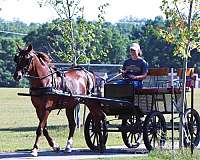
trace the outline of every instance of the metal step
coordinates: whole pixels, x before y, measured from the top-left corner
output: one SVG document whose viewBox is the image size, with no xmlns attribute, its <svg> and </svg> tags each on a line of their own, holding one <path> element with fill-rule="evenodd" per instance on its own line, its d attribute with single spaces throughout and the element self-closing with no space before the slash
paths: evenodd
<svg viewBox="0 0 200 160">
<path fill-rule="evenodd" d="M 167 131 L 168 130 L 172 130 L 172 123 L 170 122 L 166 122 Z M 174 129 L 177 130 L 179 129 L 179 123 L 181 122 L 174 122 Z"/>
</svg>

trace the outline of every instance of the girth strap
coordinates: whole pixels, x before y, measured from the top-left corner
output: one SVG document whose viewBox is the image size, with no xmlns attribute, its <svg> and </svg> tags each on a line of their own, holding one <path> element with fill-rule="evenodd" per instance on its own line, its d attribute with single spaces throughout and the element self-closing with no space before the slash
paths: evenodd
<svg viewBox="0 0 200 160">
<path fill-rule="evenodd" d="M 48 95 L 54 93 L 53 88 L 51 87 L 40 87 L 38 88 L 30 88 L 30 95 L 33 96 L 37 96 Z"/>
</svg>

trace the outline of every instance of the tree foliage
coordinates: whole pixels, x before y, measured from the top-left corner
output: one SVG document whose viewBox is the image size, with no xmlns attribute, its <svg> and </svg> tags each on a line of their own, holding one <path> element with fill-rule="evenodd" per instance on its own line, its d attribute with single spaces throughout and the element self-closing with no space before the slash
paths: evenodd
<svg viewBox="0 0 200 160">
<path fill-rule="evenodd" d="M 200 5 L 199 0 L 162 0 L 162 3 L 161 10 L 165 13 L 166 17 L 165 28 L 160 28 L 160 33 L 162 36 L 166 41 L 175 45 L 174 54 L 183 57 L 190 57 L 190 51 L 195 48 L 199 50 L 200 50 L 200 39 L 199 35 L 200 31 L 200 18 L 199 14 L 200 10 Z"/>
<path fill-rule="evenodd" d="M 47 5 L 52 7 L 56 12 L 60 18 L 60 23 L 55 23 L 55 27 L 59 30 L 61 35 L 64 42 L 65 49 L 61 51 L 59 51 L 58 55 L 60 55 L 64 60 L 75 64 L 78 62 L 85 62 L 85 63 L 96 58 L 98 56 L 95 51 L 96 49 L 94 44 L 98 44 L 99 42 L 98 41 L 100 37 L 101 39 L 102 33 L 101 26 L 103 25 L 104 19 L 105 9 L 108 5 L 108 3 L 102 5 L 98 7 L 99 12 L 98 17 L 98 22 L 94 24 L 95 23 L 88 23 L 84 18 L 84 6 L 80 6 L 80 4 L 81 0 L 40 0 L 39 2 L 41 6 L 43 5 Z M 91 53 L 87 53 L 89 47 Z M 55 43 L 59 45 L 58 41 Z M 56 41 L 55 38 L 54 41 Z"/>
<path fill-rule="evenodd" d="M 124 20 L 114 24 L 102 21 L 87 21 L 82 18 L 78 17 L 73 20 L 75 40 L 76 42 L 75 49 L 80 56 L 76 58 L 78 63 L 107 63 L 122 64 L 123 62 L 129 55 L 128 49 L 130 44 L 134 41 L 138 41 L 140 43 L 143 53 L 144 58 L 148 61 L 150 67 L 181 67 L 182 63 L 178 55 L 174 57 L 173 52 L 175 45 L 174 43 L 170 43 L 161 37 L 157 29 L 161 27 L 167 29 L 166 20 L 161 17 L 157 17 L 153 20 L 130 21 L 130 18 L 127 22 Z M 0 33 L 0 86 L 17 86 L 12 77 L 14 70 L 14 65 L 13 58 L 15 53 L 17 52 L 16 47 L 16 42 L 22 47 L 29 43 L 32 43 L 35 50 L 38 51 L 42 51 L 48 53 L 53 58 L 54 62 L 63 62 L 72 63 L 73 59 L 73 55 L 69 52 L 70 44 L 70 38 L 64 36 L 65 26 L 63 26 L 66 21 L 62 19 L 57 19 L 51 22 L 43 24 L 32 24 L 28 25 L 21 22 L 10 22 L 0 21 L 0 26 L 2 30 L 27 34 L 26 36 L 16 35 L 4 33 Z M 200 56 L 197 55 L 197 49 L 193 49 L 191 52 L 192 57 L 189 60 L 188 66 L 192 67 L 195 65 L 200 71 Z M 21 85 L 25 85 L 22 82 Z"/>
<path fill-rule="evenodd" d="M 13 81 L 13 77 L 12 73 L 14 72 L 14 66 L 13 59 L 14 55 L 16 52 L 16 42 L 21 43 L 23 42 L 18 39 L 8 38 L 3 38 L 1 39 L 0 40 L 0 73 L 0 86 L 3 87 L 10 86 L 14 86 L 17 84 Z"/>
</svg>

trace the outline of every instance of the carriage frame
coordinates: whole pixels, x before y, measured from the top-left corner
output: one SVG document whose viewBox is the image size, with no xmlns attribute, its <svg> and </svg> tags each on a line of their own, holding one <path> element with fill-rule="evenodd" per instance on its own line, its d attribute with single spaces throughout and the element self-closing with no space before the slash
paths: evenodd
<svg viewBox="0 0 200 160">
<path fill-rule="evenodd" d="M 93 150 L 98 150 L 101 146 L 104 150 L 108 136 L 108 132 L 121 132 L 122 138 L 125 145 L 129 148 L 137 148 L 143 140 L 146 147 L 149 151 L 153 149 L 163 148 L 167 139 L 167 131 L 171 129 L 172 135 L 172 150 L 174 147 L 174 130 L 179 130 L 180 124 L 182 124 L 184 135 L 183 143 L 185 147 L 194 147 L 198 146 L 200 138 L 200 118 L 198 112 L 195 110 L 193 105 L 194 101 L 194 89 L 192 75 L 193 77 L 194 68 L 188 68 L 187 73 L 187 80 L 186 85 L 188 94 L 191 94 L 191 103 L 189 108 L 186 103 L 184 107 L 185 111 L 183 114 L 180 108 L 180 104 L 182 88 L 182 82 L 180 78 L 182 73 L 182 69 L 177 70 L 179 79 L 174 80 L 173 77 L 169 82 L 169 68 L 155 68 L 149 69 L 148 76 L 148 80 L 145 81 L 146 85 L 141 89 L 136 89 L 130 84 L 123 85 L 115 84 L 115 80 L 105 84 L 103 98 L 108 98 L 103 100 L 96 98 L 94 100 L 101 105 L 102 109 L 107 117 L 111 116 L 115 116 L 117 120 L 121 120 L 121 124 L 110 124 L 110 120 L 104 119 L 102 122 L 101 136 L 95 130 L 95 129 L 91 114 L 88 115 L 85 125 L 85 139 L 89 148 Z M 171 118 L 169 121 L 166 120 L 165 115 Z M 174 121 L 179 117 L 179 121 Z"/>
</svg>

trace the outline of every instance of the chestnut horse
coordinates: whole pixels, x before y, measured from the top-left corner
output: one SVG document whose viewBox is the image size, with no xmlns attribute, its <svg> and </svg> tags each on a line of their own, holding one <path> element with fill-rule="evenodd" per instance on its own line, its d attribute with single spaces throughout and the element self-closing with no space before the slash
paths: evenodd
<svg viewBox="0 0 200 160">
<path fill-rule="evenodd" d="M 33 49 L 31 44 L 23 50 L 18 46 L 19 51 L 18 55 L 15 56 L 16 68 L 13 78 L 17 81 L 23 78 L 23 75 L 27 74 L 30 82 L 30 90 L 31 100 L 36 110 L 37 117 L 39 118 L 39 123 L 38 127 L 36 131 L 36 139 L 32 151 L 32 155 L 37 156 L 38 149 L 38 145 L 39 137 L 43 134 L 46 138 L 50 146 L 56 151 L 60 150 L 60 147 L 50 136 L 47 129 L 47 120 L 49 115 L 52 110 L 57 109 L 66 108 L 66 115 L 68 119 L 69 127 L 69 134 L 67 139 L 65 151 L 67 152 L 71 152 L 71 149 L 73 140 L 72 140 L 75 130 L 76 125 L 74 115 L 74 110 L 76 106 L 80 103 L 80 98 L 72 96 L 63 96 L 48 94 L 53 92 L 57 93 L 59 92 L 66 93 L 66 92 L 72 95 L 86 95 L 94 89 L 95 85 L 95 76 L 90 72 L 82 68 L 72 68 L 62 73 L 55 70 L 55 67 L 50 65 L 51 59 L 44 53 L 36 53 Z M 100 118 L 95 118 L 97 121 L 103 118 L 100 110 L 93 106 L 94 105 L 90 103 L 87 105 L 90 111 L 94 116 Z"/>
</svg>

